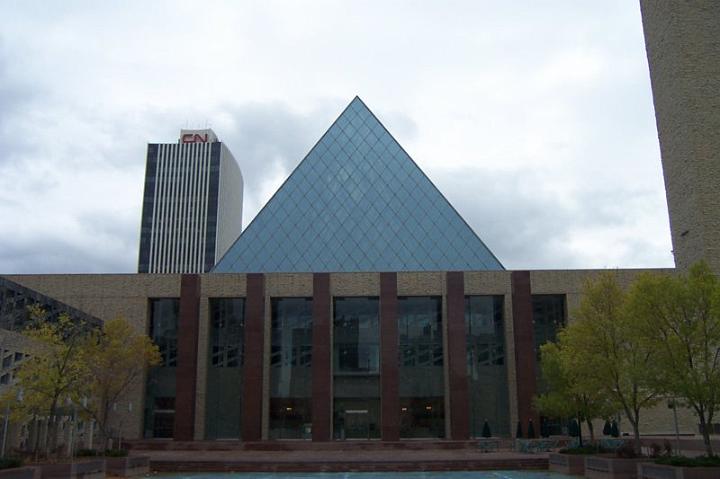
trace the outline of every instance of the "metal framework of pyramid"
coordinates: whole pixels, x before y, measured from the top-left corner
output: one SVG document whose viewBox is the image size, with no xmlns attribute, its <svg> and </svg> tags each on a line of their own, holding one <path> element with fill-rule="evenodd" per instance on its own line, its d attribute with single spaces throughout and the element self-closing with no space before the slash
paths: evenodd
<svg viewBox="0 0 720 479">
<path fill-rule="evenodd" d="M 402 271 L 503 270 L 503 266 L 447 200 L 360 99 L 355 97 L 216 265 L 212 272 L 335 272 Z"/>
</svg>

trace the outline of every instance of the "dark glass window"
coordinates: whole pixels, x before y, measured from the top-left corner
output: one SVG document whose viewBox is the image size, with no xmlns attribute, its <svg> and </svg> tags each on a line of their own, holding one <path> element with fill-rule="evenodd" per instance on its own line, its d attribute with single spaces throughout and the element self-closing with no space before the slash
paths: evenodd
<svg viewBox="0 0 720 479">
<path fill-rule="evenodd" d="M 493 436 L 510 436 L 508 401 L 508 383 L 505 362 L 505 342 L 503 312 L 503 296 L 466 296 L 465 301 L 465 318 L 467 349 L 469 399 L 470 405 L 470 433 L 474 438 L 482 435 L 484 423 L 487 421 Z"/>
<path fill-rule="evenodd" d="M 176 392 L 175 369 L 177 365 L 177 329 L 179 314 L 179 299 L 175 298 L 150 299 L 150 336 L 154 343 L 159 347 L 161 355 L 161 364 L 148 371 L 145 404 L 145 437 L 152 438 L 169 438 L 173 436 L 174 418 L 175 413 L 174 406 Z"/>
<path fill-rule="evenodd" d="M 406 438 L 434 437 L 441 438 L 445 436 L 444 410 L 444 380 L 442 318 L 442 297 L 399 297 L 398 304 L 399 363 L 400 421 L 400 436 Z"/>
<path fill-rule="evenodd" d="M 566 324 L 566 314 L 565 295 L 533 295 L 532 298 L 535 352 L 538 360 L 540 359 L 540 347 L 547 342 L 556 340 L 558 331 Z"/>
<path fill-rule="evenodd" d="M 543 392 L 548 389 L 542 380 L 540 364 L 540 347 L 547 342 L 556 341 L 559 330 L 566 325 L 566 300 L 565 295 L 532 295 L 534 334 L 534 346 L 537 360 L 536 365 L 536 375 L 538 392 Z M 550 418 L 541 416 L 540 432 L 542 436 L 567 434 L 567 420 L 562 418 Z"/>
<path fill-rule="evenodd" d="M 244 298 L 210 298 L 209 303 L 209 338 L 207 380 L 205 433 L 207 439 L 217 439 L 240 438 L 241 434 L 242 381 L 243 373 L 244 308 L 245 304 Z"/>
<path fill-rule="evenodd" d="M 312 428 L 312 298 L 272 298 L 271 303 L 271 348 L 270 371 L 270 402 L 269 435 L 271 439 L 311 439 Z"/>
<path fill-rule="evenodd" d="M 333 341 L 334 435 L 335 439 L 371 439 L 380 437 L 380 391 L 379 376 L 380 372 L 379 353 L 379 301 L 377 297 L 339 297 L 334 299 Z"/>
</svg>

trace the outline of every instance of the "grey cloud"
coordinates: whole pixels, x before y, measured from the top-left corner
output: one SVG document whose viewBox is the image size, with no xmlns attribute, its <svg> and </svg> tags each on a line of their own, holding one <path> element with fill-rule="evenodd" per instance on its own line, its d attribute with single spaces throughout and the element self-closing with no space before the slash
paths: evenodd
<svg viewBox="0 0 720 479">
<path fill-rule="evenodd" d="M 516 173 L 502 173 L 473 169 L 460 172 L 456 170 L 440 170 L 432 172 L 437 185 L 480 237 L 508 269 L 568 269 L 597 267 L 592 251 L 581 253 L 570 248 L 568 242 L 571 235 L 579 231 L 600 231 L 631 227 L 636 215 L 643 215 L 642 206 L 655 200 L 651 192 L 627 189 L 617 185 L 582 192 L 569 199 L 534 193 L 522 185 Z M 601 265 L 609 267 L 671 267 L 671 258 L 659 256 L 651 238 L 639 236 L 618 244 L 608 244 L 606 248 L 621 248 L 619 255 L 624 263 Z"/>
<path fill-rule="evenodd" d="M 18 130 L 18 125 L 15 117 L 19 112 L 29 109 L 37 97 L 32 88 L 12 80 L 9 74 L 9 57 L 5 50 L 3 39 L 0 35 L 0 143 L 2 147 L 0 151 L 0 166 L 16 159 L 24 153 L 31 151 L 35 148 Z"/>
<path fill-rule="evenodd" d="M 0 273 L 5 274 L 85 273 L 129 272 L 127 258 L 114 257 L 102 251 L 91 251 L 61 237 L 39 237 L 22 241 L 14 241 L 6 237 L 0 240 Z"/>
</svg>

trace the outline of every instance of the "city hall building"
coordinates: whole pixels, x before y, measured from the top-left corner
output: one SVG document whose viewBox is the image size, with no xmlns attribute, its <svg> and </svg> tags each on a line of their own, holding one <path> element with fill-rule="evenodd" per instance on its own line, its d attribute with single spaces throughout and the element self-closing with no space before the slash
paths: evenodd
<svg viewBox="0 0 720 479">
<path fill-rule="evenodd" d="M 193 246 L 195 265 L 215 267 L 190 271 L 165 263 L 166 273 L 78 275 L 7 275 L 0 277 L 0 324 L 3 328 L 1 385 L 12 382 L 12 369 L 27 347 L 21 335 L 27 304 L 40 303 L 54 316 L 64 311 L 91 324 L 121 316 L 149 334 L 161 350 L 162 361 L 116 405 L 117 425 L 126 439 L 277 441 L 416 440 L 465 440 L 480 436 L 486 420 L 495 436 L 512 437 L 519 422 L 525 433 L 532 419 L 536 432 L 561 433 L 558 423 L 538 415 L 532 405 L 539 388 L 538 346 L 555 337 L 581 299 L 583 283 L 600 272 L 592 270 L 508 271 L 360 99 L 355 97 L 250 224 L 230 243 L 203 236 L 204 249 Z M 720 183 L 720 98 L 717 87 L 717 52 L 710 47 L 720 34 L 718 23 L 707 21 L 702 10 L 685 9 L 673 2 L 641 1 L 677 269 L 682 270 L 701 257 L 720 272 L 720 216 L 717 187 Z M 141 246 L 140 266 L 159 264 L 158 248 L 148 238 L 158 217 L 151 206 L 158 198 L 146 183 L 143 224 L 147 255 Z M 644 414 L 643 433 L 671 433 L 672 413 L 663 406 Z M 151 161 L 164 161 L 166 187 L 183 163 L 159 146 L 148 150 L 148 177 L 152 176 Z M 221 146 L 194 147 L 199 159 L 221 161 Z M 681 414 L 681 432 L 697 432 L 696 420 L 688 413 Z M 620 283 L 629 284 L 642 270 L 617 270 Z M 223 209 L 219 186 L 204 203 Z M 199 165 L 192 174 L 205 172 Z"/>
</svg>

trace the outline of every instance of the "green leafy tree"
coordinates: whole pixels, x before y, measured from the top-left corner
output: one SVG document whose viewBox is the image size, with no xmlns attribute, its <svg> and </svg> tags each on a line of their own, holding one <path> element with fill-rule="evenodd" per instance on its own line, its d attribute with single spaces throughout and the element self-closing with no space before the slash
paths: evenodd
<svg viewBox="0 0 720 479">
<path fill-rule="evenodd" d="M 634 318 L 643 328 L 642 332 L 649 348 L 655 350 L 653 367 L 656 372 L 654 387 L 665 394 L 679 398 L 696 413 L 702 429 L 706 453 L 712 456 L 713 450 L 708 431 L 720 404 L 720 282 L 705 263 L 697 263 L 691 267 L 687 275 L 676 276 L 653 274 L 643 274 L 634 284 L 629 296 L 629 308 Z"/>
<path fill-rule="evenodd" d="M 94 332 L 87 342 L 83 351 L 83 357 L 87 365 L 82 394 L 90 400 L 82 402 L 84 412 L 95 421 L 104 440 L 104 449 L 108 449 L 108 441 L 112 437 L 111 424 L 111 413 L 113 406 L 145 372 L 147 368 L 160 364 L 160 354 L 157 346 L 153 344 L 148 336 L 137 331 L 124 319 L 119 318 L 104 322 L 102 329 Z"/>
<path fill-rule="evenodd" d="M 42 449 L 46 457 L 55 449 L 58 431 L 58 416 L 61 409 L 71 401 L 78 399 L 77 393 L 83 380 L 86 376 L 85 365 L 81 358 L 82 349 L 86 336 L 86 329 L 82 323 L 72 321 L 66 314 L 60 314 L 56 322 L 50 322 L 45 311 L 38 306 L 31 306 L 29 310 L 31 325 L 22 333 L 32 340 L 33 348 L 31 354 L 19 366 L 16 372 L 15 381 L 2 398 L 4 403 L 12 405 L 13 417 L 18 420 L 26 421 L 32 418 L 43 418 L 46 431 L 40 444 L 41 434 L 36 430 L 34 449 L 37 457 Z"/>
<path fill-rule="evenodd" d="M 586 282 L 580 306 L 573 313 L 574 319 L 566 329 L 567 345 L 576 361 L 578 383 L 588 381 L 597 386 L 626 416 L 633 429 L 636 453 L 640 452 L 641 446 L 639 428 L 642 409 L 654 405 L 659 399 L 652 376 L 656 361 L 655 350 L 641 337 L 642 329 L 637 321 L 628 314 L 626 294 L 617 283 L 615 274 L 608 272 L 599 276 L 596 280 Z"/>
<path fill-rule="evenodd" d="M 587 422 L 591 441 L 595 440 L 594 430 L 592 420 L 598 418 L 607 417 L 614 412 L 615 406 L 601 386 L 593 377 L 585 377 L 586 373 L 585 367 L 579 364 L 576 352 L 572 347 L 572 338 L 573 330 L 564 330 L 559 333 L 557 343 L 550 342 L 541 346 L 541 369 L 543 382 L 547 391 L 535 398 L 535 407 L 542 413 L 549 416 L 562 417 L 577 417 L 578 425 L 583 421 Z"/>
</svg>

